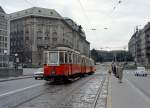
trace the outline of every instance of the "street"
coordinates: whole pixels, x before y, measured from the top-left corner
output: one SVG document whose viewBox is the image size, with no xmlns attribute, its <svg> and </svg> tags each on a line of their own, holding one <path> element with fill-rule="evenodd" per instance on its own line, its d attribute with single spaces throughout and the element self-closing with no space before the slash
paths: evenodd
<svg viewBox="0 0 150 108">
<path fill-rule="evenodd" d="M 124 70 L 124 74 L 123 83 L 119 84 L 117 79 L 113 76 L 112 77 L 112 108 L 150 108 L 150 88 L 149 83 L 150 79 L 150 75 L 149 75 L 146 77 L 138 77 L 134 75 L 134 71 L 136 70 Z"/>
<path fill-rule="evenodd" d="M 149 108 L 150 106 L 149 102 L 150 98 L 150 86 L 148 86 L 150 81 L 150 74 L 146 77 L 138 77 L 134 76 L 134 71 L 136 70 L 124 70 L 124 74 L 123 83 L 119 84 L 117 78 L 115 78 L 112 74 L 111 80 L 110 82 L 112 87 L 110 88 L 109 89 L 112 89 L 111 94 L 112 102 L 110 101 L 107 102 L 108 93 L 108 79 L 106 63 L 101 65 L 97 65 L 97 71 L 92 75 L 87 75 L 83 78 L 79 78 L 72 82 L 68 84 L 59 83 L 53 84 L 55 83 L 48 82 L 41 80 L 36 80 L 33 78 L 29 78 L 0 82 L 0 108 L 106 108 L 107 104 L 112 103 L 111 107 L 114 108 Z"/>
<path fill-rule="evenodd" d="M 107 92 L 107 88 L 108 80 L 107 82 L 106 72 L 102 71 L 106 69 L 102 69 L 96 71 L 96 73 L 92 75 L 88 75 L 83 78 L 80 78 L 73 82 L 68 84 L 57 84 L 49 83 L 45 81 L 41 80 L 34 80 L 34 78 L 21 79 L 3 82 L 0 82 L 0 108 L 48 108 L 46 107 L 53 108 L 53 107 L 60 108 L 89 108 L 93 107 L 94 108 L 99 106 L 103 106 L 103 108 L 105 108 L 106 102 Z"/>
</svg>

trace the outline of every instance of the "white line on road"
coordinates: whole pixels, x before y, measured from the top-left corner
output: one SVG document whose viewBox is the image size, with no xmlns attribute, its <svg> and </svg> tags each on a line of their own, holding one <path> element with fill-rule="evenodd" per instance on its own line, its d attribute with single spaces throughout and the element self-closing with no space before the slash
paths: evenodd
<svg viewBox="0 0 150 108">
<path fill-rule="evenodd" d="M 127 79 L 125 79 L 131 87 L 137 91 L 143 98 L 150 106 L 150 98 L 146 95 L 139 89 Z"/>
<path fill-rule="evenodd" d="M 23 88 L 12 91 L 2 94 L 0 94 L 0 98 L 5 96 L 13 94 L 19 92 L 32 88 L 37 87 L 43 85 L 43 83 L 39 84 L 38 84 L 30 86 Z"/>
</svg>

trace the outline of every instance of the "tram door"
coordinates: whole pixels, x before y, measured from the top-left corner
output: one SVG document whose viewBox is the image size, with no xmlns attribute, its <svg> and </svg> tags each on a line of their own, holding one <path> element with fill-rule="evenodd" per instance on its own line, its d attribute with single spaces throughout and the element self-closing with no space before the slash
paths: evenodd
<svg viewBox="0 0 150 108">
<path fill-rule="evenodd" d="M 72 53 L 67 52 L 67 57 L 68 61 L 67 59 L 68 65 L 68 74 L 71 75 L 72 75 Z"/>
<path fill-rule="evenodd" d="M 85 59 L 83 57 L 81 64 L 82 68 L 81 66 L 82 70 L 81 68 L 83 74 L 84 73 L 86 72 L 86 66 Z"/>
</svg>

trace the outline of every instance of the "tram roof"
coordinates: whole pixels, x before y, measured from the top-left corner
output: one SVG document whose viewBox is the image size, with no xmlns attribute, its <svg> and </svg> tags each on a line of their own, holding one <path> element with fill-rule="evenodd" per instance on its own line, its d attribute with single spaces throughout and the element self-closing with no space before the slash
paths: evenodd
<svg viewBox="0 0 150 108">
<path fill-rule="evenodd" d="M 50 51 L 67 51 L 74 52 L 78 54 L 79 54 L 81 53 L 73 49 L 66 47 L 56 47 L 55 49 L 47 50 Z"/>
</svg>

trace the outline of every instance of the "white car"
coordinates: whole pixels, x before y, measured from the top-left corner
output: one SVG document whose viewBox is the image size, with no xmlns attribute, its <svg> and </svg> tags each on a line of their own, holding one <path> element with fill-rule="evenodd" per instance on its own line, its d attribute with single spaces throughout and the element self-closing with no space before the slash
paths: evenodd
<svg viewBox="0 0 150 108">
<path fill-rule="evenodd" d="M 34 71 L 34 78 L 37 79 L 43 79 L 44 77 L 44 75 L 43 68 L 39 68 L 35 73 Z"/>
<path fill-rule="evenodd" d="M 147 71 L 146 73 L 145 67 L 137 67 L 137 69 L 135 73 L 135 76 L 147 76 Z"/>
</svg>

